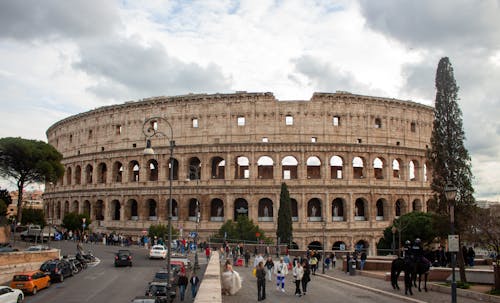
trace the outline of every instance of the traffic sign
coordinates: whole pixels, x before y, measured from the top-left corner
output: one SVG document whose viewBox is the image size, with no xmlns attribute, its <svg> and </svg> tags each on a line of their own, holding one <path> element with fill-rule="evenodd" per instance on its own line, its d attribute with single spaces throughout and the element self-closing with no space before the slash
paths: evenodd
<svg viewBox="0 0 500 303">
<path fill-rule="evenodd" d="M 190 232 L 189 235 L 189 237 L 194 238 L 198 235 L 197 234 L 196 232 Z"/>
<path fill-rule="evenodd" d="M 448 251 L 451 252 L 459 252 L 459 236 L 457 235 L 449 235 L 448 238 Z"/>
</svg>

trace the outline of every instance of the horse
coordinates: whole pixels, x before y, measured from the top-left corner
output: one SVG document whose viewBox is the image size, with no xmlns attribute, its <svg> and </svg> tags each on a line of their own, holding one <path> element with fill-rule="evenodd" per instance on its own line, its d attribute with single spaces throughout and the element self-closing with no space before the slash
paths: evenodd
<svg viewBox="0 0 500 303">
<path fill-rule="evenodd" d="M 404 271 L 405 295 L 413 295 L 412 288 L 412 277 L 414 276 L 414 272 L 415 268 L 413 264 L 409 258 L 404 259 L 399 257 L 392 261 L 391 266 L 391 284 L 393 288 L 399 290 L 398 279 L 402 271 Z"/>
<path fill-rule="evenodd" d="M 414 267 L 413 284 L 416 288 L 417 286 L 416 281 L 418 275 L 418 287 L 419 293 L 421 290 L 421 284 L 422 276 L 424 276 L 424 289 L 426 293 L 427 291 L 427 282 L 430 268 L 430 264 L 428 260 L 423 258 L 419 260 L 417 260 L 413 265 Z"/>
</svg>

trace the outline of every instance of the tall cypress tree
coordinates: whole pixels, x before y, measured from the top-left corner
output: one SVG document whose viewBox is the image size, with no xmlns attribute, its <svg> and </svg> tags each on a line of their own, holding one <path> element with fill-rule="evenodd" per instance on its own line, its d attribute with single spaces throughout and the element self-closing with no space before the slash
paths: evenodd
<svg viewBox="0 0 500 303">
<path fill-rule="evenodd" d="M 462 123 L 462 113 L 457 102 L 458 98 L 458 87 L 455 80 L 452 66 L 448 58 L 444 57 L 440 61 L 437 69 L 435 83 L 436 87 L 435 114 L 431 139 L 431 149 L 427 155 L 432 167 L 432 182 L 431 186 L 435 194 L 435 200 L 434 211 L 448 218 L 449 214 L 448 202 L 444 193 L 445 184 L 450 183 L 457 187 L 457 196 L 455 202 L 455 222 L 456 232 L 460 235 L 470 227 L 469 217 L 475 206 L 475 201 L 473 196 L 472 177 L 470 163 L 471 159 L 467 150 L 464 145 L 465 136 Z M 459 251 L 459 263 L 462 281 L 465 281 L 465 271 L 463 271 L 463 257 Z"/>
<path fill-rule="evenodd" d="M 278 225 L 276 233 L 277 237 L 279 237 L 281 243 L 286 243 L 291 244 L 293 231 L 292 228 L 292 220 L 291 201 L 289 192 L 286 183 L 282 183 L 281 187 L 280 200 L 280 204 L 278 214 Z"/>
</svg>

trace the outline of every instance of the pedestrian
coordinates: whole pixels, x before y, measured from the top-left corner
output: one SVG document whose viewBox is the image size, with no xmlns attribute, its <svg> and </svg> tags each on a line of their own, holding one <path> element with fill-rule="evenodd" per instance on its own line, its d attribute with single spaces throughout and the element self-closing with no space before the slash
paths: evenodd
<svg viewBox="0 0 500 303">
<path fill-rule="evenodd" d="M 273 261 L 271 256 L 270 255 L 267 259 L 265 264 L 264 265 L 267 270 L 268 277 L 269 281 L 272 281 L 272 274 L 274 266 L 274 261 Z"/>
<path fill-rule="evenodd" d="M 296 263 L 293 269 L 293 274 L 295 282 L 295 287 L 296 285 L 295 291 L 295 295 L 299 297 L 301 297 L 302 296 L 300 287 L 304 272 L 300 262 L 296 262 Z"/>
<path fill-rule="evenodd" d="M 312 275 L 316 275 L 315 274 L 317 267 L 318 261 L 315 255 L 312 255 L 311 259 L 310 259 L 309 263 L 311 267 Z"/>
<path fill-rule="evenodd" d="M 365 251 L 364 250 L 361 254 L 360 259 L 361 260 L 360 265 L 360 270 L 363 270 L 367 259 L 367 255 Z"/>
<path fill-rule="evenodd" d="M 327 255 L 325 258 L 324 263 L 326 271 L 327 270 L 329 270 L 330 265 L 331 261 L 330 257 Z"/>
<path fill-rule="evenodd" d="M 181 272 L 179 274 L 178 281 L 177 283 L 179 287 L 180 301 L 184 301 L 185 292 L 187 287 L 188 281 L 187 277 L 186 277 L 185 273 Z"/>
<path fill-rule="evenodd" d="M 260 261 L 257 266 L 256 273 L 257 282 L 258 296 L 258 301 L 262 301 L 266 298 L 265 287 L 266 282 L 265 280 L 266 274 L 263 261 Z"/>
<path fill-rule="evenodd" d="M 264 259 L 261 253 L 257 254 L 256 258 L 255 256 L 253 267 L 256 268 L 259 262 L 262 262 L 260 261 L 264 262 Z"/>
<path fill-rule="evenodd" d="M 211 255 L 211 251 L 209 246 L 207 245 L 205 249 L 205 253 L 207 261 L 208 264 Z"/>
<path fill-rule="evenodd" d="M 193 300 L 196 296 L 198 288 L 199 282 L 200 284 L 200 280 L 197 276 L 195 272 L 193 272 L 193 273 L 189 281 L 190 281 L 191 289 L 192 298 Z"/>
<path fill-rule="evenodd" d="M 245 267 L 248 267 L 248 265 L 250 258 L 250 254 L 248 249 L 246 250 L 245 251 L 244 257 L 245 261 Z"/>
<path fill-rule="evenodd" d="M 468 248 L 467 255 L 468 263 L 470 267 L 473 267 L 474 265 L 475 252 L 472 246 Z"/>
<path fill-rule="evenodd" d="M 286 263 L 284 263 L 283 258 L 280 258 L 280 260 L 278 264 L 274 267 L 274 272 L 276 275 L 276 280 L 277 290 L 279 290 L 281 284 L 281 291 L 285 293 L 284 285 L 285 287 L 285 278 L 288 273 L 288 268 Z"/>
<path fill-rule="evenodd" d="M 311 271 L 308 264 L 307 260 L 303 260 L 302 265 L 303 269 L 302 286 L 302 294 L 305 295 L 306 295 L 307 291 L 307 287 L 308 281 L 309 283 L 311 279 L 310 278 Z"/>
<path fill-rule="evenodd" d="M 337 259 L 336 254 L 332 253 L 332 258 L 331 256 L 332 264 L 332 269 L 335 269 L 336 265 L 336 263 Z"/>
</svg>

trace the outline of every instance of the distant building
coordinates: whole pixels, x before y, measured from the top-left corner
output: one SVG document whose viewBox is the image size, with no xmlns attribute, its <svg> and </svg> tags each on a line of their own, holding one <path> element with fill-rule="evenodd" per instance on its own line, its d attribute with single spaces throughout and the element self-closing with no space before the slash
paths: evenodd
<svg viewBox="0 0 500 303">
<path fill-rule="evenodd" d="M 22 208 L 30 208 L 43 209 L 43 198 L 42 200 L 43 191 L 39 190 L 33 191 L 25 191 L 23 194 L 23 199 Z M 17 216 L 17 209 L 18 191 L 11 191 L 9 193 L 13 202 L 8 206 L 7 211 L 7 217 Z"/>
</svg>

